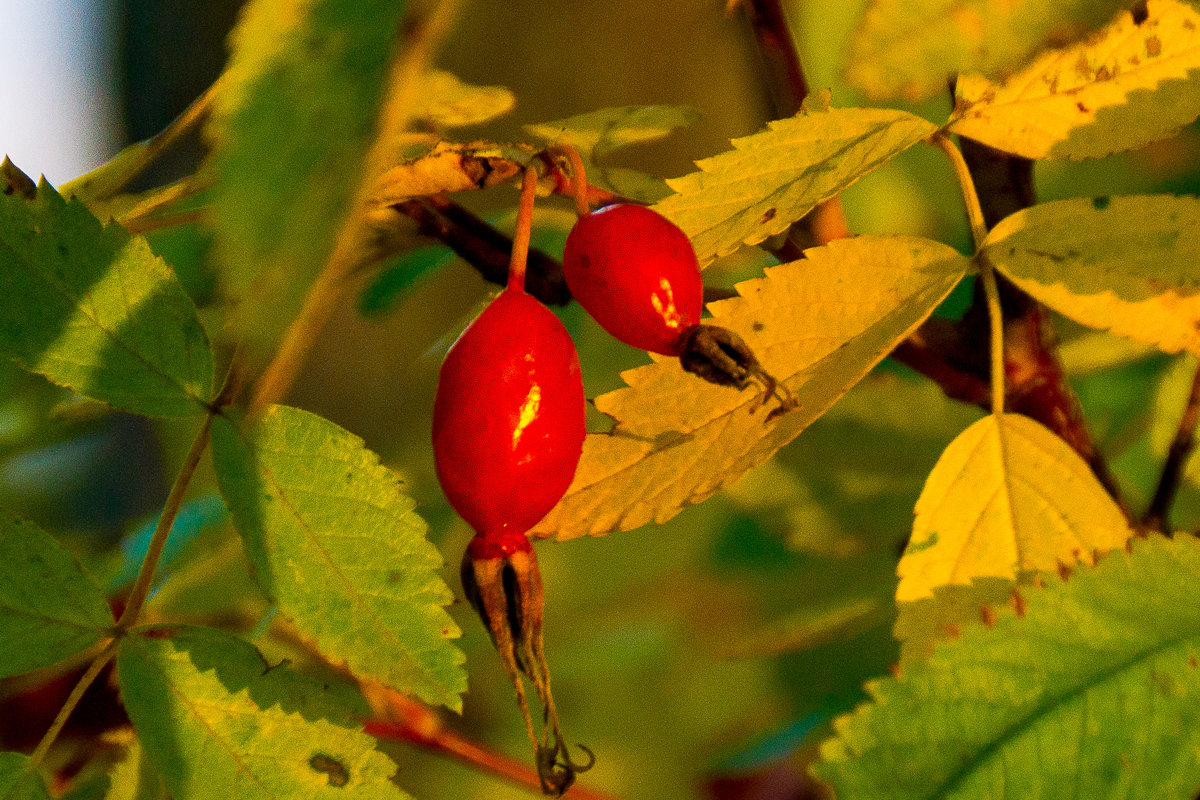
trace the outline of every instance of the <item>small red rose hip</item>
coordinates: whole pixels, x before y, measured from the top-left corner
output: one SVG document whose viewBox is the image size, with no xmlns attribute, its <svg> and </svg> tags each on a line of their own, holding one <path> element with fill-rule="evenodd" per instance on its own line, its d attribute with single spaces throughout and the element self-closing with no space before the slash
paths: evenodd
<svg viewBox="0 0 1200 800">
<path fill-rule="evenodd" d="M 433 412 L 433 449 L 438 477 L 449 503 L 480 534 L 525 533 L 555 506 L 572 481 L 585 438 L 585 399 L 577 354 L 567 331 L 552 313 L 520 288 L 507 288 L 471 323 L 451 348 L 442 365 Z"/>
<path fill-rule="evenodd" d="M 676 356 L 682 356 L 686 335 L 701 321 L 703 286 L 696 255 L 688 237 L 677 226 L 650 208 L 631 204 L 617 204 L 580 217 L 566 240 L 562 269 L 572 294 L 604 329 L 619 340 L 640 349 Z"/>
</svg>

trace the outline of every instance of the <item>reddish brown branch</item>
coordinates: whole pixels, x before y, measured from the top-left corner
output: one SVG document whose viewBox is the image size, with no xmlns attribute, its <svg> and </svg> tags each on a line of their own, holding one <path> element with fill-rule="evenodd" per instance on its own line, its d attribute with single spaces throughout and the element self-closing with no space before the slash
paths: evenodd
<svg viewBox="0 0 1200 800">
<path fill-rule="evenodd" d="M 1175 436 L 1170 446 L 1155 493 L 1142 522 L 1146 528 L 1166 532 L 1170 531 L 1169 512 L 1180 483 L 1188 459 L 1195 447 L 1195 432 L 1200 416 L 1200 368 L 1198 368 L 1191 385 L 1187 402 Z"/>
<path fill-rule="evenodd" d="M 393 206 L 396 210 L 417 222 L 419 234 L 440 240 L 476 269 L 488 281 L 502 286 L 506 283 L 512 243 L 512 239 L 463 207 L 439 195 L 421 200 L 408 200 Z M 558 261 L 536 249 L 529 249 L 525 289 L 545 304 L 564 305 L 572 299 Z"/>
<path fill-rule="evenodd" d="M 446 728 L 435 712 L 415 701 L 392 692 L 387 692 L 387 719 L 378 718 L 367 721 L 363 730 L 379 739 L 403 742 L 413 744 L 539 794 L 541 787 L 536 770 L 525 763 L 499 753 L 469 740 Z M 612 800 L 608 796 L 576 784 L 563 796 L 577 800 Z"/>
</svg>

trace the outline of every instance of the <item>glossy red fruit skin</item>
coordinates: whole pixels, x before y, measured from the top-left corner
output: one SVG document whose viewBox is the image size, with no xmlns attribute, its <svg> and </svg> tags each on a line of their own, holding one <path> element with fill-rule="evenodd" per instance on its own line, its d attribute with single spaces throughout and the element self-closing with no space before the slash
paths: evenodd
<svg viewBox="0 0 1200 800">
<path fill-rule="evenodd" d="M 480 535 L 525 534 L 559 501 L 573 478 L 585 435 L 585 400 L 578 359 L 572 340 L 558 319 L 535 299 L 519 289 L 506 289 L 470 324 L 448 352 L 441 369 L 433 414 L 433 448 L 438 478 L 451 505 Z"/>
<path fill-rule="evenodd" d="M 602 327 L 619 340 L 643 350 L 677 356 L 682 353 L 682 337 L 701 320 L 703 286 L 696 255 L 688 237 L 677 226 L 650 208 L 631 204 L 619 204 L 598 210 L 578 220 L 567 238 L 563 260 L 564 276 L 573 295 Z"/>
</svg>

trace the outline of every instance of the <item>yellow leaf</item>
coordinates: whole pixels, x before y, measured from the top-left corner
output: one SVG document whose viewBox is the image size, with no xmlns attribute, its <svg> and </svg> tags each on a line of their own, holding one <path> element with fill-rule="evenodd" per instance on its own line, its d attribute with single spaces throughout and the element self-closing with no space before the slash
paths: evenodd
<svg viewBox="0 0 1200 800">
<path fill-rule="evenodd" d="M 676 360 L 656 356 L 657 362 L 622 374 L 629 386 L 597 398 L 595 407 L 617 420 L 611 433 L 588 435 L 574 482 L 559 505 L 534 529 L 534 536 L 566 538 L 635 528 L 649 521 L 664 522 L 688 504 L 700 502 L 770 456 L 826 410 L 931 313 L 969 268 L 969 260 L 945 244 L 902 236 L 863 236 L 808 250 L 805 259 L 768 269 L 766 277 L 738 284 L 740 297 L 712 304 L 713 322 L 741 334 L 767 369 L 795 393 L 801 408 L 767 423 L 765 409 L 753 410 L 762 390 L 753 386 L 740 392 L 706 383 L 682 370 Z"/>
<path fill-rule="evenodd" d="M 1171 353 L 1184 349 L 1200 354 L 1200 201 L 1193 197 L 1137 196 L 1058 201 L 1031 207 L 1003 219 L 987 237 L 981 254 L 1020 288 L 1053 309 L 1083 325 L 1112 332 Z"/>
<path fill-rule="evenodd" d="M 1166 137 L 1200 116 L 1200 13 L 1189 4 L 1175 0 L 1148 0 L 1140 14 L 1123 11 L 1097 35 L 1073 46 L 1045 53 L 1024 70 L 997 84 L 977 75 L 963 76 L 958 80 L 956 109 L 948 130 L 1025 158 L 1092 158 L 1139 147 Z"/>
<path fill-rule="evenodd" d="M 1124 516 L 1077 453 L 1045 427 L 1022 415 L 989 416 L 971 425 L 951 443 L 933 469 L 918 500 L 912 537 L 897 569 L 901 580 L 895 597 L 902 603 L 930 596 L 934 588 L 991 576 L 1013 580 L 1024 570 L 1046 571 L 1081 561 L 1092 565 L 1096 554 L 1123 546 L 1132 533 Z"/>
</svg>

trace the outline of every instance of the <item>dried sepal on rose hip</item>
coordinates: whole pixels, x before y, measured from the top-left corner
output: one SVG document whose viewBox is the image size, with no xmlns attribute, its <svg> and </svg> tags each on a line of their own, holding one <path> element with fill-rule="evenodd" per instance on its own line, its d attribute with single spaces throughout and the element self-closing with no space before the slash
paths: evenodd
<svg viewBox="0 0 1200 800">
<path fill-rule="evenodd" d="M 441 369 L 433 413 L 433 448 L 438 479 L 450 504 L 477 532 L 465 552 L 460 572 L 466 596 L 483 621 L 512 682 L 535 754 L 541 786 L 546 794 L 560 796 L 592 762 L 590 750 L 586 764 L 573 761 L 569 755 L 550 688 L 550 677 L 543 644 L 543 589 L 535 552 L 525 534 L 560 500 L 574 476 L 585 435 L 585 399 L 577 354 L 567 331 L 551 312 L 524 291 L 525 258 L 529 240 L 536 174 L 530 167 L 525 174 L 507 287 L 462 334 L 448 352 Z M 542 704 L 542 732 L 539 738 L 529 711 L 522 675 L 530 680 Z"/>
<path fill-rule="evenodd" d="M 562 270 L 572 294 L 597 322 L 615 338 L 639 349 L 679 357 L 683 368 L 714 384 L 743 388 L 756 381 L 765 388 L 759 404 L 774 396 L 780 403 L 768 416 L 769 420 L 798 406 L 792 394 L 764 369 L 747 344 L 737 334 L 719 326 L 701 323 L 703 284 L 697 258 L 688 236 L 676 225 L 650 208 L 625 202 L 591 211 L 586 201 L 582 162 L 576 153 L 561 148 L 571 160 L 579 218 L 566 239 Z"/>
</svg>

